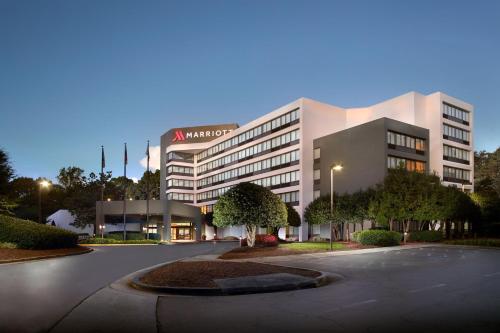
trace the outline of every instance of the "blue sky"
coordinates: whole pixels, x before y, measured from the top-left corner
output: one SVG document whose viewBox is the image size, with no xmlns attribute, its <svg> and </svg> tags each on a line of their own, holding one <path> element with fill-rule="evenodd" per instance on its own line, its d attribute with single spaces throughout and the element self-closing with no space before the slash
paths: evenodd
<svg viewBox="0 0 500 333">
<path fill-rule="evenodd" d="M 143 158 L 147 139 L 158 146 L 160 135 L 171 127 L 233 122 L 243 124 L 284 104 L 303 96 L 344 107 L 365 106 L 411 91 L 427 94 L 439 90 L 475 105 L 475 150 L 494 150 L 500 142 L 500 1 L 131 1 L 19 1 L 0 0 L 0 146 L 9 152 L 17 175 L 55 177 L 60 167 L 73 165 L 80 166 L 88 172 L 100 170 L 100 144 L 106 147 L 107 167 L 116 175 L 122 174 L 123 142 L 129 145 L 129 176 L 140 177 L 144 169 L 138 161 Z"/>
</svg>

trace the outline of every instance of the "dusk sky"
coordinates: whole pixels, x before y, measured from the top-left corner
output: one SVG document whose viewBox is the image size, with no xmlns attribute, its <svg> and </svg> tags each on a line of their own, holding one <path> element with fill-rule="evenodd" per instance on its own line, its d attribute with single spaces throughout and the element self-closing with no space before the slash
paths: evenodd
<svg viewBox="0 0 500 333">
<path fill-rule="evenodd" d="M 143 158 L 147 139 L 154 145 L 159 145 L 161 135 L 171 127 L 237 122 L 241 125 L 303 96 L 343 107 L 366 106 L 412 91 L 428 94 L 438 90 L 475 105 L 475 149 L 492 151 L 500 145 L 500 1 L 134 1 L 38 1 L 0 0 L 0 146 L 8 152 L 18 176 L 54 178 L 62 166 L 79 166 L 88 172 L 100 169 L 100 146 L 105 145 L 108 169 L 117 177 L 123 173 L 123 142 L 129 143 L 128 175 L 139 178 L 144 170 L 139 161 Z"/>
</svg>

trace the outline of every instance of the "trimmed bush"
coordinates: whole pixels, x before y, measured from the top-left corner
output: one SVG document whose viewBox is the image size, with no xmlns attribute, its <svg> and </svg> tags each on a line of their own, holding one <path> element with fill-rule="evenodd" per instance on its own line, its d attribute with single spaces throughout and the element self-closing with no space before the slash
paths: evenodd
<svg viewBox="0 0 500 333">
<path fill-rule="evenodd" d="M 278 238 L 274 235 L 261 234 L 257 234 L 255 237 L 255 246 L 258 247 L 271 247 L 278 246 L 279 244 Z M 248 246 L 247 239 L 248 238 L 243 238 L 242 241 L 241 245 L 244 246 Z"/>
<path fill-rule="evenodd" d="M 357 232 L 353 232 L 351 235 L 351 241 L 354 242 L 359 242 L 359 236 L 362 231 L 355 231 Z"/>
<path fill-rule="evenodd" d="M 81 242 L 81 244 L 156 244 L 159 242 L 155 240 L 148 240 L 144 239 L 140 240 L 129 240 L 125 241 L 121 240 L 117 240 L 112 238 L 90 238 Z"/>
<path fill-rule="evenodd" d="M 44 249 L 67 248 L 77 246 L 78 236 L 77 234 L 63 229 L 48 225 L 39 224 L 31 221 L 0 215 L 0 242 L 12 243 L 16 244 L 17 248 L 26 249 Z"/>
<path fill-rule="evenodd" d="M 393 231 L 379 230 L 363 230 L 365 231 L 360 231 L 358 235 L 356 236 L 360 244 L 364 245 L 385 246 L 392 246 L 399 245 L 402 238 L 402 234 Z"/>
<path fill-rule="evenodd" d="M 134 231 L 127 231 L 126 235 L 126 239 L 129 240 L 145 240 L 146 238 L 146 234 Z M 123 239 L 123 231 L 114 231 L 104 235 L 105 238 L 110 239 L 118 240 L 122 241 Z M 160 235 L 158 234 L 151 234 L 150 232 L 150 239 L 159 239 Z M 152 236 L 154 235 L 159 235 L 157 236 Z"/>
<path fill-rule="evenodd" d="M 425 230 L 423 231 L 414 231 L 409 233 L 409 241 L 422 242 L 438 242 L 442 240 L 443 238 L 443 233 L 440 231 L 429 230 Z"/>
</svg>

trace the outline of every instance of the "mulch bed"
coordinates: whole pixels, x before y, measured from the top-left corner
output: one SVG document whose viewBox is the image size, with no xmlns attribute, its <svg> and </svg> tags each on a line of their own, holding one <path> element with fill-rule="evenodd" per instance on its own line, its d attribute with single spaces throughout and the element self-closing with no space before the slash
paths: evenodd
<svg viewBox="0 0 500 333">
<path fill-rule="evenodd" d="M 295 250 L 277 247 L 256 247 L 252 248 L 246 247 L 240 247 L 225 253 L 218 258 L 221 259 L 227 260 L 238 259 L 246 259 L 250 258 L 263 257 L 280 256 L 313 253 L 330 252 L 323 250 L 319 249 L 307 250 Z M 374 246 L 363 246 L 358 243 L 350 242 L 343 242 L 344 247 L 346 248 L 334 250 L 335 252 L 349 250 L 363 249 L 370 248 L 374 248 Z"/>
<path fill-rule="evenodd" d="M 316 277 L 320 275 L 319 272 L 302 269 L 294 268 L 250 262 L 233 262 L 211 261 L 179 261 L 161 267 L 147 273 L 140 278 L 140 282 L 147 284 L 156 286 L 183 287 L 216 288 L 217 286 L 213 280 L 216 279 L 231 278 L 279 273 L 287 273 L 299 275 L 307 277 Z"/>
<path fill-rule="evenodd" d="M 88 248 L 80 246 L 72 248 L 40 250 L 13 249 L 0 248 L 0 263 L 5 263 L 7 262 L 24 260 L 48 258 L 55 256 L 62 256 L 66 255 L 77 254 L 88 251 Z"/>
</svg>

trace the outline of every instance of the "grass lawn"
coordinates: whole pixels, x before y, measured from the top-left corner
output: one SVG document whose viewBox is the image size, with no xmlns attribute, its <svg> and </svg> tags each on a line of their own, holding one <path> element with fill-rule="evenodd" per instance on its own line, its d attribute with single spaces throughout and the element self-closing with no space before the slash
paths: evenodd
<svg viewBox="0 0 500 333">
<path fill-rule="evenodd" d="M 330 242 L 298 242 L 296 243 L 280 244 L 279 247 L 285 249 L 301 251 L 309 251 L 311 250 L 326 251 L 330 250 Z M 341 250 L 346 248 L 345 243 L 333 242 L 333 250 Z"/>
</svg>

